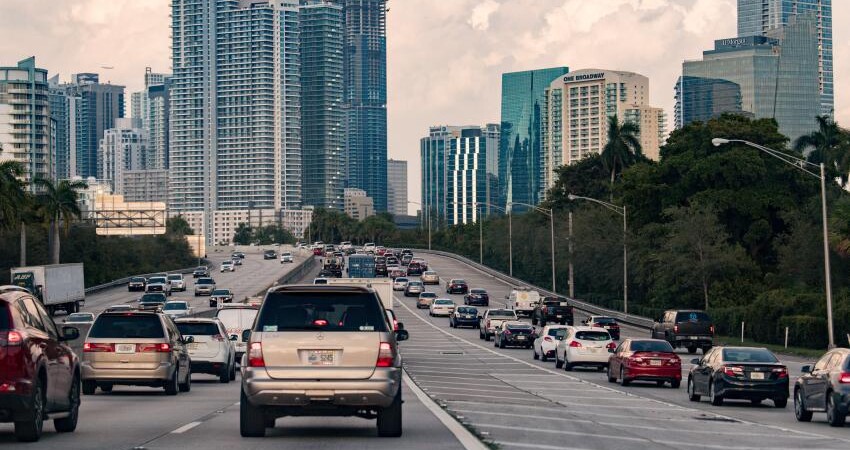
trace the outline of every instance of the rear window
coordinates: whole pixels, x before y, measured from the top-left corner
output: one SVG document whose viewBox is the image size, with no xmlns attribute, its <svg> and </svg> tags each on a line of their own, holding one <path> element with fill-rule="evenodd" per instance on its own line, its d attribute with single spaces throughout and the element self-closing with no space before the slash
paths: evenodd
<svg viewBox="0 0 850 450">
<path fill-rule="evenodd" d="M 162 325 L 158 316 L 145 314 L 132 314 L 128 315 L 100 315 L 91 328 L 89 335 L 90 338 L 164 338 L 164 333 Z"/>
<path fill-rule="evenodd" d="M 564 338 L 567 330 L 564 328 L 555 328 L 553 329 L 549 329 L 547 334 L 550 336 L 557 337 L 559 340 Z"/>
<path fill-rule="evenodd" d="M 141 277 L 133 277 L 129 280 L 132 282 L 144 282 L 145 280 L 145 278 Z"/>
<path fill-rule="evenodd" d="M 672 347 L 668 342 L 664 341 L 632 341 L 630 347 L 630 351 L 635 352 L 672 352 L 674 351 Z"/>
<path fill-rule="evenodd" d="M 530 325 L 510 324 L 506 326 L 507 329 L 514 330 L 531 330 L 532 328 Z"/>
<path fill-rule="evenodd" d="M 689 312 L 678 312 L 676 316 L 676 322 L 710 322 L 711 320 L 709 316 L 705 312 L 697 311 L 691 311 Z"/>
<path fill-rule="evenodd" d="M 409 285 L 412 286 L 422 286 L 422 282 L 416 281 L 409 281 Z"/>
<path fill-rule="evenodd" d="M 176 324 L 179 331 L 184 335 L 219 335 L 219 327 L 213 323 L 205 322 L 203 323 L 178 323 Z"/>
<path fill-rule="evenodd" d="M 145 294 L 141 297 L 140 302 L 144 303 L 149 302 L 161 302 L 163 303 L 167 300 L 165 300 L 165 296 L 161 294 Z"/>
<path fill-rule="evenodd" d="M 212 295 L 228 295 L 231 293 L 227 290 L 219 289 L 217 289 L 212 292 Z"/>
<path fill-rule="evenodd" d="M 399 277 L 394 280 L 397 282 L 408 282 L 408 279 L 403 277 Z"/>
<path fill-rule="evenodd" d="M 462 314 L 477 314 L 477 309 L 472 307 L 460 307 L 456 309 L 458 310 L 457 311 Z"/>
<path fill-rule="evenodd" d="M 8 305 L 4 302 L 5 303 L 0 303 L 0 330 L 9 330 L 11 327 L 11 320 L 9 316 Z"/>
<path fill-rule="evenodd" d="M 214 284 L 213 280 L 208 278 L 202 278 L 198 280 L 196 284 Z"/>
<path fill-rule="evenodd" d="M 608 317 L 597 317 L 594 319 L 594 323 L 605 324 L 617 324 L 616 319 Z"/>
<path fill-rule="evenodd" d="M 436 298 L 436 293 L 428 292 L 422 292 L 419 297 L 422 298 Z"/>
<path fill-rule="evenodd" d="M 149 279 L 149 283 L 166 283 L 166 278 L 164 277 L 153 277 Z"/>
<path fill-rule="evenodd" d="M 374 294 L 368 293 L 311 292 L 309 293 L 272 293 L 267 296 L 257 321 L 256 330 L 265 332 L 288 331 L 314 331 L 337 332 L 372 331 L 387 331 L 385 316 L 379 300 Z"/>
<path fill-rule="evenodd" d="M 610 335 L 606 332 L 592 331 L 580 331 L 576 333 L 576 339 L 590 341 L 605 341 L 611 339 Z"/>
<path fill-rule="evenodd" d="M 163 309 L 166 310 L 183 310 L 188 308 L 188 305 L 185 303 L 172 303 L 168 302 L 170 303 L 166 303 Z"/>
<path fill-rule="evenodd" d="M 453 304 L 453 301 L 451 300 L 446 300 L 440 299 L 435 301 L 435 304 L 440 305 L 449 305 Z"/>
<path fill-rule="evenodd" d="M 778 362 L 777 358 L 769 351 L 765 349 L 746 348 L 738 349 L 732 348 L 722 349 L 723 361 L 730 362 L 744 362 L 767 363 L 771 363 Z"/>
<path fill-rule="evenodd" d="M 180 280 L 182 279 L 182 275 L 169 275 L 168 278 L 168 280 Z"/>
<path fill-rule="evenodd" d="M 515 319 L 516 315 L 513 311 L 509 310 L 490 310 L 489 313 L 489 317 L 511 317 Z"/>
<path fill-rule="evenodd" d="M 486 294 L 486 290 L 482 289 L 472 289 L 470 292 L 474 294 Z"/>
</svg>

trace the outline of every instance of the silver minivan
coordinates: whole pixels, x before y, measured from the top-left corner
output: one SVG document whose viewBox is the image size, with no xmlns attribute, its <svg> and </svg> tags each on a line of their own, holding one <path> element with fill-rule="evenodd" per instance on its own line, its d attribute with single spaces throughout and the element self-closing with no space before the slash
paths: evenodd
<svg viewBox="0 0 850 450">
<path fill-rule="evenodd" d="M 242 333 L 248 341 L 248 350 L 243 358 L 240 409 L 240 432 L 243 437 L 263 437 L 267 427 L 273 427 L 275 418 L 286 416 L 354 416 L 377 419 L 378 436 L 396 437 L 402 434 L 401 360 L 396 342 L 409 337 L 400 324 L 395 333 L 377 294 L 372 288 L 335 285 L 289 285 L 272 288 L 268 291 L 252 328 Z"/>
</svg>

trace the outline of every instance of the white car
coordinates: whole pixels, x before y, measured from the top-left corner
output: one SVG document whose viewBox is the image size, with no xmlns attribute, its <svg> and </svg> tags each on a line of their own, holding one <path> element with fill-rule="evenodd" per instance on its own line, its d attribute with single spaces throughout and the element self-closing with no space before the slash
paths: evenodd
<svg viewBox="0 0 850 450">
<path fill-rule="evenodd" d="M 222 273 L 227 271 L 230 272 L 235 272 L 236 268 L 235 269 L 235 265 L 232 260 L 228 260 L 221 263 L 220 268 L 220 272 Z"/>
<path fill-rule="evenodd" d="M 533 359 L 539 359 L 545 362 L 550 358 L 554 357 L 558 343 L 566 336 L 568 326 L 564 325 L 546 325 L 541 331 L 539 335 L 535 340 L 533 344 Z"/>
<path fill-rule="evenodd" d="M 600 370 L 608 366 L 609 355 L 616 347 L 609 333 L 605 329 L 581 326 L 579 327 L 568 327 L 565 338 L 559 342 L 556 351 L 556 368 L 563 368 L 567 371 L 571 371 L 575 366 L 592 366 Z"/>
<path fill-rule="evenodd" d="M 185 292 L 187 288 L 184 278 L 182 274 L 169 274 L 167 277 L 167 281 L 170 283 L 172 291 L 180 291 Z"/>
<path fill-rule="evenodd" d="M 280 255 L 280 262 L 283 263 L 291 263 L 295 260 L 293 260 L 293 256 L 291 252 L 282 252 Z"/>
<path fill-rule="evenodd" d="M 217 319 L 185 318 L 174 321 L 178 329 L 184 337 L 191 336 L 195 340 L 187 345 L 191 361 L 191 373 L 204 373 L 218 376 L 221 383 L 228 383 L 236 378 L 236 353 L 234 345 L 235 336 L 229 337 L 223 323 Z"/>
<path fill-rule="evenodd" d="M 250 329 L 258 313 L 258 306 L 239 304 L 224 305 L 226 306 L 216 312 L 216 319 L 220 320 L 226 331 L 226 339 L 233 342 L 236 354 L 236 359 L 241 366 L 241 359 L 246 350 L 247 342 L 243 340 L 243 330 Z"/>
<path fill-rule="evenodd" d="M 453 300 L 446 298 L 437 298 L 431 303 L 429 311 L 429 316 L 450 316 L 454 311 L 456 306 Z"/>
<path fill-rule="evenodd" d="M 375 243 L 365 243 L 363 247 L 363 250 L 367 253 L 373 253 L 376 251 L 377 247 Z"/>
<path fill-rule="evenodd" d="M 149 278 L 145 290 L 146 293 L 159 292 L 163 292 L 167 296 L 172 296 L 172 289 L 171 285 L 167 280 L 167 276 L 155 276 Z"/>
<path fill-rule="evenodd" d="M 409 280 L 405 277 L 398 277 L 394 279 L 393 284 L 393 290 L 396 291 L 404 291 L 407 286 Z"/>
<path fill-rule="evenodd" d="M 184 301 L 167 301 L 162 308 L 162 312 L 167 315 L 173 319 L 177 319 L 183 317 L 193 314 L 193 308 L 189 306 L 188 302 Z"/>
</svg>

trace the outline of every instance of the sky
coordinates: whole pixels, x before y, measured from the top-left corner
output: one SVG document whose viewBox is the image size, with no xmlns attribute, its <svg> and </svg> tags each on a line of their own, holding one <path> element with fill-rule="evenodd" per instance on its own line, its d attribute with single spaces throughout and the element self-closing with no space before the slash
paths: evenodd
<svg viewBox="0 0 850 450">
<path fill-rule="evenodd" d="M 481 125 L 500 121 L 501 73 L 566 65 L 572 70 L 591 68 L 633 71 L 650 78 L 650 104 L 665 108 L 672 128 L 673 88 L 684 60 L 700 59 L 702 51 L 712 48 L 714 40 L 736 36 L 736 0 L 388 0 L 388 157 L 408 161 L 410 201 L 420 201 L 419 141 L 432 125 Z M 141 90 L 145 66 L 157 72 L 170 72 L 169 0 L 0 0 L 0 65 L 7 66 L 34 54 L 37 65 L 67 81 L 72 73 L 99 72 L 102 80 L 127 86 L 127 93 Z M 850 41 L 850 15 L 850 0 L 833 0 L 836 121 L 845 126 L 850 125 L 850 59 L 844 57 Z"/>
</svg>

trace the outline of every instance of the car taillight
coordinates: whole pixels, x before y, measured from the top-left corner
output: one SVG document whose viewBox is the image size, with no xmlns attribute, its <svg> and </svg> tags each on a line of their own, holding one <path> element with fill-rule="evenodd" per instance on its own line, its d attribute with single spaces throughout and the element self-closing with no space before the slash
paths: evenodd
<svg viewBox="0 0 850 450">
<path fill-rule="evenodd" d="M 96 343 L 85 342 L 83 346 L 83 352 L 114 352 L 114 344 L 110 344 Z"/>
<path fill-rule="evenodd" d="M 606 345 L 606 348 L 612 350 L 616 349 L 616 344 L 613 342 L 611 342 Z"/>
<path fill-rule="evenodd" d="M 490 328 L 491 324 L 490 320 L 488 319 L 486 323 L 486 328 Z"/>
<path fill-rule="evenodd" d="M 510 335 L 513 333 L 508 329 L 507 328 L 504 332 L 505 335 Z"/>
<path fill-rule="evenodd" d="M 160 353 L 169 353 L 173 350 L 169 343 L 153 343 L 151 344 L 137 344 L 137 351 L 141 353 L 151 352 Z"/>
<path fill-rule="evenodd" d="M 17 346 L 22 345 L 23 339 L 23 335 L 16 331 L 9 331 L 5 333 L 0 333 L 0 346 L 6 347 Z M 3 334 L 6 334 L 5 339 Z"/>
<path fill-rule="evenodd" d="M 710 328 L 710 332 L 713 336 L 715 332 L 715 328 L 714 325 L 711 325 Z"/>
<path fill-rule="evenodd" d="M 676 326 L 675 324 L 673 329 L 674 333 L 679 333 L 679 325 L 677 324 Z"/>
<path fill-rule="evenodd" d="M 394 360 L 394 355 L 391 344 L 386 342 L 381 342 L 379 347 L 379 351 L 376 363 L 376 367 L 392 367 Z"/>
<path fill-rule="evenodd" d="M 569 347 L 578 348 L 582 347 L 582 345 L 580 342 L 576 341 L 571 341 L 569 345 Z"/>
<path fill-rule="evenodd" d="M 543 339 L 544 341 L 549 342 L 554 342 L 554 340 L 549 336 L 545 336 Z"/>
<path fill-rule="evenodd" d="M 262 344 L 259 342 L 252 342 L 249 344 L 248 359 L 248 367 L 265 367 L 265 365 L 262 348 Z"/>
<path fill-rule="evenodd" d="M 398 331 L 398 321 L 397 319 L 393 319 L 393 331 Z"/>
<path fill-rule="evenodd" d="M 773 373 L 777 374 L 777 378 L 781 379 L 788 378 L 788 373 L 786 368 L 784 367 L 781 367 L 772 369 Z"/>
<path fill-rule="evenodd" d="M 213 335 L 212 338 L 214 341 L 218 341 L 221 342 L 225 341 L 225 337 L 220 334 L 215 334 L 217 335 Z"/>
<path fill-rule="evenodd" d="M 846 384 L 850 384 L 850 372 L 844 372 L 839 375 L 839 383 Z"/>
<path fill-rule="evenodd" d="M 724 366 L 720 368 L 724 374 L 731 377 L 739 377 L 743 376 L 744 372 L 743 367 L 737 366 Z"/>
</svg>

